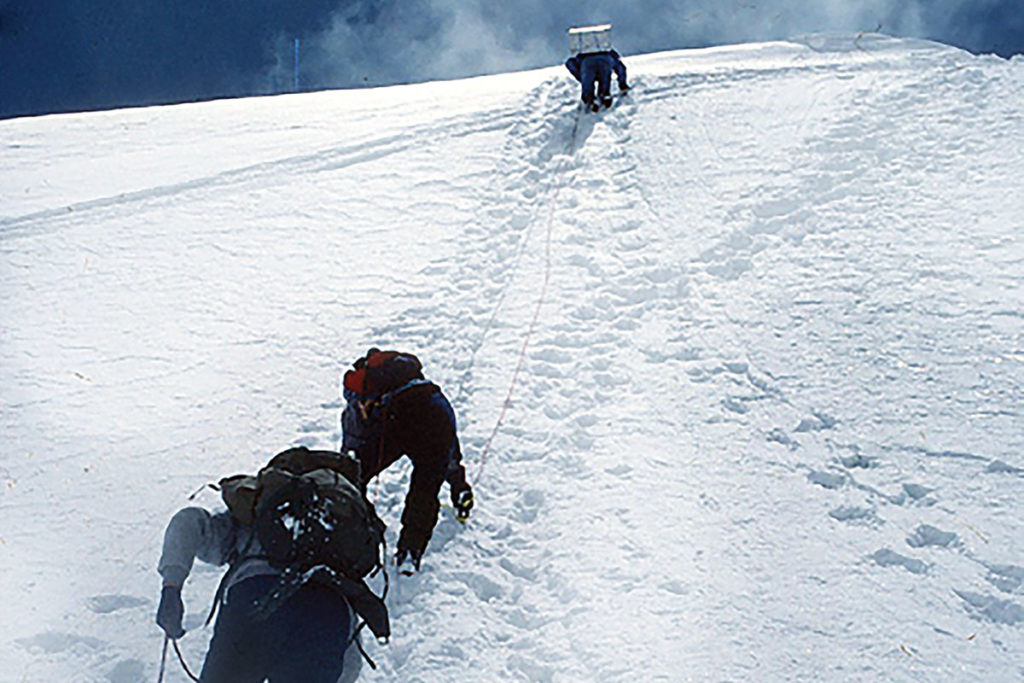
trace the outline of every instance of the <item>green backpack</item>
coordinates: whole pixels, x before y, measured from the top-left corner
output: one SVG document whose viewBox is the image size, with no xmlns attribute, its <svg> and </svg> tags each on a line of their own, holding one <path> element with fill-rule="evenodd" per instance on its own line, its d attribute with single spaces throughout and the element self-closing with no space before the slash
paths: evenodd
<svg viewBox="0 0 1024 683">
<path fill-rule="evenodd" d="M 331 451 L 312 451 L 304 447 L 295 447 L 278 454 L 256 476 L 236 475 L 222 479 L 218 484 L 222 497 L 231 515 L 242 524 L 251 525 L 268 562 L 282 571 L 281 585 L 262 602 L 261 609 L 268 613 L 310 579 L 338 587 L 378 638 L 385 638 L 390 634 L 383 601 L 368 590 L 363 579 L 383 566 L 385 526 L 361 491 L 360 464 L 354 457 Z M 236 561 L 245 559 L 244 553 Z"/>
<path fill-rule="evenodd" d="M 304 447 L 296 447 L 277 454 L 256 476 L 238 475 L 221 480 L 219 485 L 223 499 L 233 517 L 245 524 L 252 525 L 270 564 L 281 569 L 292 567 L 304 572 L 322 564 L 354 580 L 362 579 L 381 566 L 385 526 L 361 492 L 359 462 L 353 457 L 330 451 L 311 451 Z"/>
</svg>

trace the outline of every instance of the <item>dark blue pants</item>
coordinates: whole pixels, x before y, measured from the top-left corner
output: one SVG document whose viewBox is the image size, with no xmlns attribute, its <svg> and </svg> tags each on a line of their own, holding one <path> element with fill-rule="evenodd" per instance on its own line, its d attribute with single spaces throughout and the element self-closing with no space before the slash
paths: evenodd
<svg viewBox="0 0 1024 683">
<path fill-rule="evenodd" d="M 263 620 L 252 615 L 252 607 L 279 583 L 277 576 L 260 576 L 241 581 L 228 591 L 226 603 L 221 606 L 209 650 L 200 677 L 201 683 L 262 683 L 266 678 L 273 683 L 335 683 L 343 671 L 345 650 L 350 636 L 350 610 L 344 599 L 333 589 L 314 584 L 305 585 Z"/>
<path fill-rule="evenodd" d="M 597 89 L 597 97 L 602 98 L 610 95 L 611 79 L 614 66 L 614 60 L 610 55 L 602 54 L 593 54 L 582 57 L 580 65 L 580 80 L 582 88 L 581 97 L 584 102 L 592 102 L 594 98 L 594 86 L 596 81 Z"/>
</svg>

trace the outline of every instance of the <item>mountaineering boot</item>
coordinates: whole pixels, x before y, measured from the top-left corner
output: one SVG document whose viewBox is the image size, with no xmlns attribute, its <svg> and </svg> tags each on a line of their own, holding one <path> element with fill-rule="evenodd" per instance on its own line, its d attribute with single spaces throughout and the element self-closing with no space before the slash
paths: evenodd
<svg viewBox="0 0 1024 683">
<path fill-rule="evenodd" d="M 613 101 L 611 95 L 606 95 L 601 98 L 602 105 L 606 108 L 610 108 Z"/>
<path fill-rule="evenodd" d="M 398 573 L 404 576 L 412 576 L 418 572 L 420 568 L 421 557 L 419 553 L 415 551 L 400 548 L 397 552 L 395 557 L 395 561 Z"/>
</svg>

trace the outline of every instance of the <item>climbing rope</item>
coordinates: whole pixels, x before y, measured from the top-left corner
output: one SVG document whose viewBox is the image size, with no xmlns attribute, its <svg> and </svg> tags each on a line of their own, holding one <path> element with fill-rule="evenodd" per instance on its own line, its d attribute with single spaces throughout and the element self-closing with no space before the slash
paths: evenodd
<svg viewBox="0 0 1024 683">
<path fill-rule="evenodd" d="M 479 482 L 485 468 L 492 443 L 500 430 L 512 401 L 514 392 L 525 361 L 526 353 L 538 324 L 540 312 L 546 300 L 552 271 L 551 246 L 555 213 L 564 183 L 564 175 L 560 174 L 549 208 L 546 224 L 545 253 L 545 270 L 541 288 L 528 329 L 521 345 L 515 369 L 511 378 L 504 401 L 494 426 L 480 451 L 480 461 L 472 481 L 474 486 Z M 577 133 L 583 109 L 578 106 L 570 138 L 565 150 L 567 155 L 575 154 Z"/>
<path fill-rule="evenodd" d="M 163 645 L 161 658 L 157 682 L 162 683 L 166 672 L 166 663 L 169 643 L 173 643 L 173 648 L 184 671 L 191 680 L 199 683 L 200 679 L 190 670 L 180 650 L 177 640 L 172 640 L 169 636 L 165 636 Z"/>
</svg>

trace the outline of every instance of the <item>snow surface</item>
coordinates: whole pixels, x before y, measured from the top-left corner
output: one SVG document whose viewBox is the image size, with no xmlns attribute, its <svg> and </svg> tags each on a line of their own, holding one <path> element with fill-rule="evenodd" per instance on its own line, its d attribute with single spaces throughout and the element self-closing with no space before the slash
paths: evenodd
<svg viewBox="0 0 1024 683">
<path fill-rule="evenodd" d="M 364 681 L 1014 681 L 1024 679 L 1024 114 L 1024 61 L 979 57 L 936 44 L 862 36 L 817 35 L 796 41 L 626 57 L 637 90 L 606 114 L 577 118 L 575 86 L 561 67 L 461 81 L 0 121 L 0 427 L 5 448 L 0 460 L 0 681 L 155 681 L 163 636 L 153 622 L 160 581 L 154 570 L 165 523 L 194 490 L 226 474 L 253 470 L 290 443 L 334 447 L 338 441 L 338 375 L 370 345 L 412 350 L 454 401 L 479 507 L 465 528 L 445 510 L 419 576 L 392 587 L 393 641 L 367 647 L 381 667 Z M 211 631 L 200 629 L 222 570 L 198 564 L 186 589 L 185 658 L 198 669 Z M 398 467 L 370 489 L 394 540 L 408 471 Z M 216 494 L 207 490 L 196 502 L 216 508 Z M 169 660 L 167 681 L 186 680 Z"/>
</svg>

